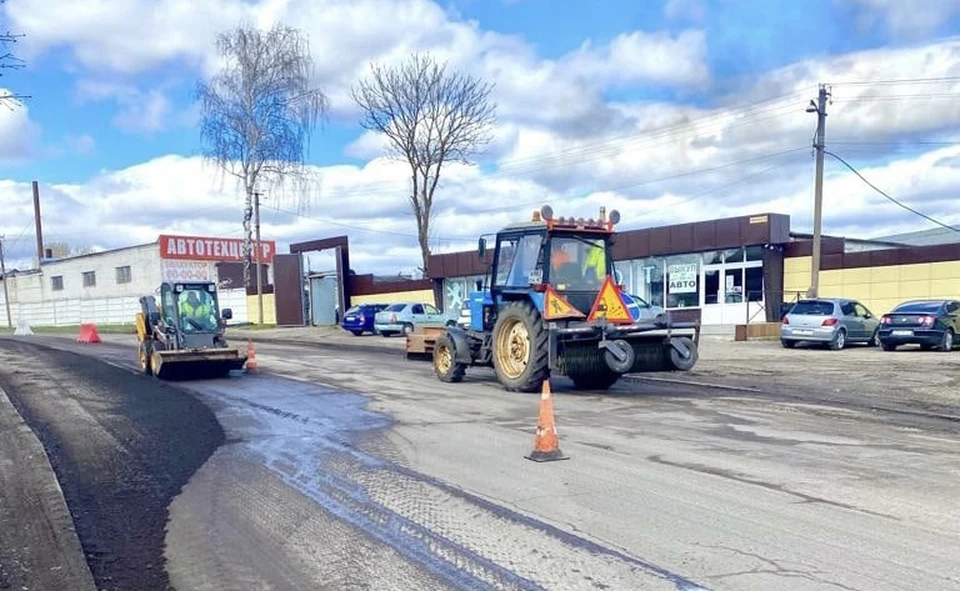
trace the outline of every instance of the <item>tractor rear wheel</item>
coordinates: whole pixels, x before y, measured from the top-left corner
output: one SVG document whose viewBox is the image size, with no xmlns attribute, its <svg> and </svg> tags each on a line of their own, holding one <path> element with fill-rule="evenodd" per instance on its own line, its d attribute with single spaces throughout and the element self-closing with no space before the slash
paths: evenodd
<svg viewBox="0 0 960 591">
<path fill-rule="evenodd" d="M 541 389 L 544 381 L 549 378 L 549 365 L 548 334 L 539 312 L 528 301 L 518 301 L 511 303 L 500 311 L 493 332 L 493 364 L 499 380 L 506 390 L 517 392 L 535 392 Z"/>
</svg>

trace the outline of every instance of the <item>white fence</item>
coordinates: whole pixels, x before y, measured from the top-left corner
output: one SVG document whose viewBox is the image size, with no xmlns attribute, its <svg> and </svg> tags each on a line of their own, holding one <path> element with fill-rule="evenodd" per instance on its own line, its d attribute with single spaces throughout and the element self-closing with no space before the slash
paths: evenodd
<svg viewBox="0 0 960 591">
<path fill-rule="evenodd" d="M 86 299 L 68 299 L 34 302 L 11 302 L 11 324 L 8 325 L 2 291 L 0 291 L 0 326 L 17 326 L 20 319 L 24 318 L 29 326 L 67 326 L 90 322 L 104 325 L 133 324 L 136 313 L 140 311 L 139 297 L 94 298 Z M 220 308 L 231 308 L 233 313 L 231 324 L 247 322 L 247 310 L 245 290 L 219 290 Z"/>
</svg>

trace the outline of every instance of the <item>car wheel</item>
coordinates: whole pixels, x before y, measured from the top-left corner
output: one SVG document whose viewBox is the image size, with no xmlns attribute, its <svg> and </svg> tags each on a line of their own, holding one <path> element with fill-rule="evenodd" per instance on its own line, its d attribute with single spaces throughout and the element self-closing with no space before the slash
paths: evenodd
<svg viewBox="0 0 960 591">
<path fill-rule="evenodd" d="M 881 342 L 881 348 L 885 351 L 894 351 L 897 347 L 897 345 L 893 343 L 886 343 L 882 341 Z"/>
<path fill-rule="evenodd" d="M 781 339 L 781 343 L 784 348 L 793 349 L 796 345 L 796 341 L 784 339 Z"/>
<path fill-rule="evenodd" d="M 837 331 L 837 332 L 833 340 L 830 344 L 830 348 L 833 350 L 842 350 L 846 343 L 846 332 L 843 328 Z"/>
<path fill-rule="evenodd" d="M 953 350 L 954 342 L 954 334 L 952 329 L 948 328 L 945 332 L 940 345 L 939 350 L 943 352 L 950 352 Z"/>
<path fill-rule="evenodd" d="M 402 327 L 402 332 L 404 335 L 408 335 L 414 331 L 414 327 L 413 325 L 408 323 L 404 323 Z"/>
<path fill-rule="evenodd" d="M 362 335 L 363 331 L 361 330 L 352 330 L 350 331 L 353 335 L 358 337 Z"/>
</svg>

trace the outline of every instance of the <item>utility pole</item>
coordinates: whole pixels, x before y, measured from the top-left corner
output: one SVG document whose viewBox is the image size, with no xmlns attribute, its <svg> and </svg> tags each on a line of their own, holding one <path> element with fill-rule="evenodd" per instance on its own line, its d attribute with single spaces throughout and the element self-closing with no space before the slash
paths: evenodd
<svg viewBox="0 0 960 591">
<path fill-rule="evenodd" d="M 819 293 L 819 275 L 821 264 L 821 238 L 822 214 L 823 170 L 824 160 L 826 107 L 828 98 L 831 94 L 825 84 L 820 84 L 817 103 L 811 100 L 810 105 L 805 111 L 809 113 L 816 112 L 818 116 L 818 122 L 814 146 L 816 150 L 816 166 L 813 237 L 811 269 L 811 281 L 807 294 L 808 298 L 817 298 Z"/>
<path fill-rule="evenodd" d="M 258 300 L 259 321 L 261 325 L 265 323 L 264 318 L 263 298 L 262 289 L 262 274 L 261 267 L 262 251 L 260 225 L 260 198 L 261 194 L 258 192 L 254 192 L 254 213 L 255 235 L 256 261 L 256 280 Z"/>
<path fill-rule="evenodd" d="M 8 286 L 8 280 L 5 269 L 5 265 L 4 252 L 3 248 L 5 237 L 0 234 L 0 276 L 2 276 L 7 322 L 8 327 L 12 327 L 12 322 Z"/>
</svg>

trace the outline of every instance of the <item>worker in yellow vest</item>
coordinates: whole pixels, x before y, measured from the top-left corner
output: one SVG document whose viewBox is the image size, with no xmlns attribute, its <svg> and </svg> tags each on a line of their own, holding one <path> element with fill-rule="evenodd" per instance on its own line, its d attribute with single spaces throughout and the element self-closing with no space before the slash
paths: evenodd
<svg viewBox="0 0 960 591">
<path fill-rule="evenodd" d="M 607 274 L 606 255 L 605 250 L 602 245 L 593 244 L 587 247 L 583 262 L 583 273 L 585 278 L 593 279 L 595 277 L 598 283 L 603 281 Z M 592 275 L 590 273 L 592 268 Z"/>
</svg>

